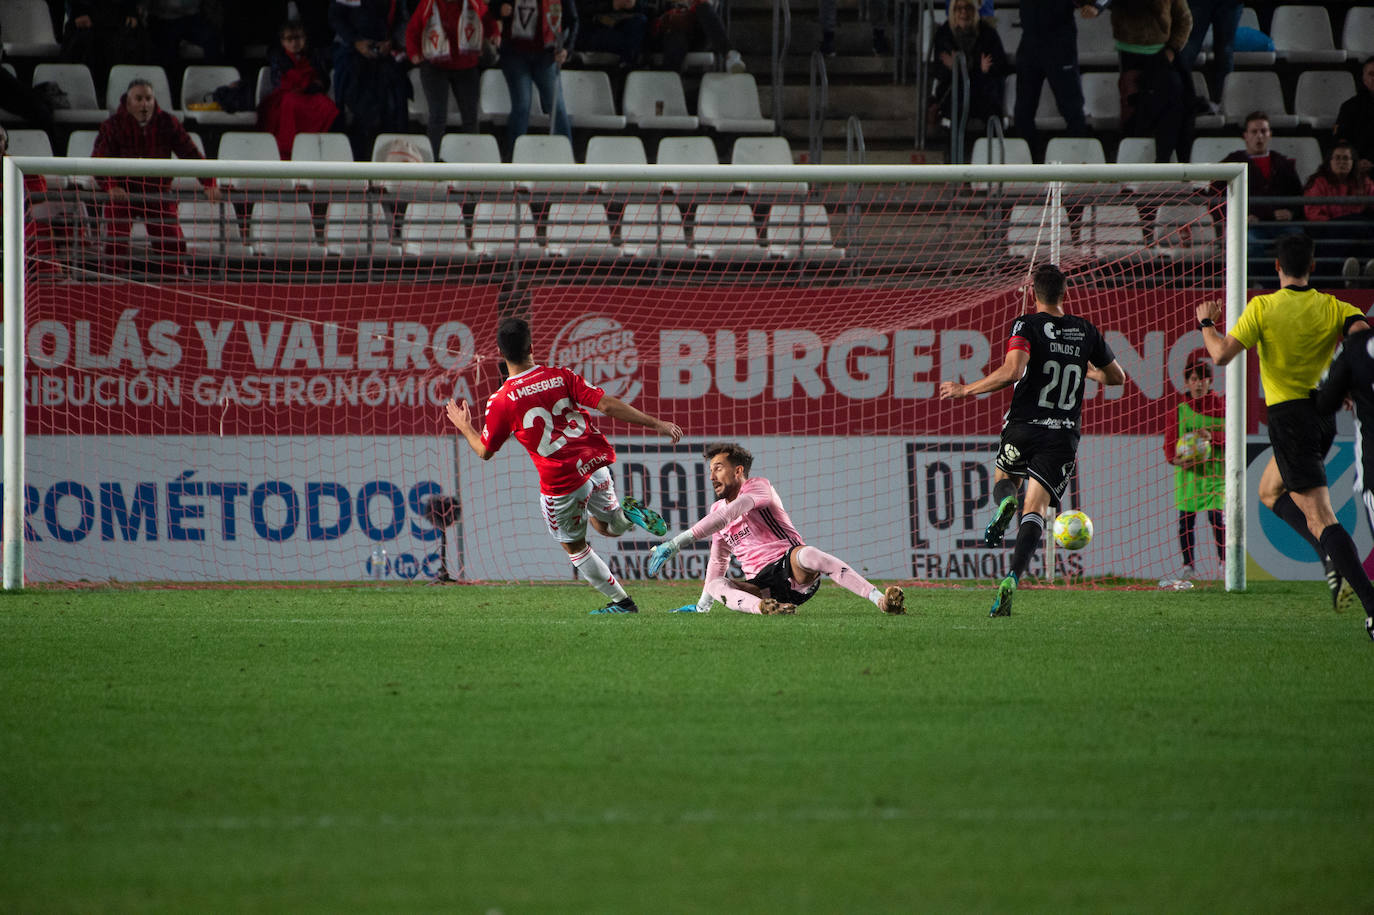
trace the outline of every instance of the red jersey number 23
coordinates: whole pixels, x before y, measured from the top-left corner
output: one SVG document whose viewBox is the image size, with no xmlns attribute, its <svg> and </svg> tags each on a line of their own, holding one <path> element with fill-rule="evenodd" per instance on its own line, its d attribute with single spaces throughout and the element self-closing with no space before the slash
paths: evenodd
<svg viewBox="0 0 1374 915">
<path fill-rule="evenodd" d="M 586 420 L 570 398 L 561 398 L 553 404 L 552 411 L 540 406 L 532 407 L 525 412 L 522 422 L 523 428 L 528 429 L 534 428 L 537 422 L 541 424 L 541 437 L 536 450 L 540 456 L 546 457 L 558 451 L 571 439 L 580 437 L 587 429 Z M 561 424 L 561 428 L 554 430 Z"/>
</svg>

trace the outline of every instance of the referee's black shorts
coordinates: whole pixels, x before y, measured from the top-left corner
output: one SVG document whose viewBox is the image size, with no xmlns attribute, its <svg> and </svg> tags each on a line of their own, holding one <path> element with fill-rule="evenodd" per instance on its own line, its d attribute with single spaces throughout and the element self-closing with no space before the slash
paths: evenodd
<svg viewBox="0 0 1374 915">
<path fill-rule="evenodd" d="M 1300 492 L 1327 485 L 1325 470 L 1325 457 L 1335 437 L 1336 427 L 1334 415 L 1319 413 L 1309 399 L 1297 399 L 1268 407 L 1268 430 L 1273 451 L 1284 485 L 1289 491 Z"/>
</svg>

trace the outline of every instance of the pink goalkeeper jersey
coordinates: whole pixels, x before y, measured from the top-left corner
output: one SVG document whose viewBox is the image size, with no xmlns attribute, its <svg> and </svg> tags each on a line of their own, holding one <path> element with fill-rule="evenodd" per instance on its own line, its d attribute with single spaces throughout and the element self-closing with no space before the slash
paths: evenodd
<svg viewBox="0 0 1374 915">
<path fill-rule="evenodd" d="M 767 478 L 757 477 L 744 481 L 735 501 L 715 501 L 707 515 L 690 530 L 696 540 L 713 533 L 712 546 L 713 559 L 722 547 L 737 558 L 746 575 L 752 578 L 765 566 L 783 556 L 791 547 L 800 545 L 804 542 L 794 526 L 777 493 Z M 721 526 L 722 516 L 737 515 L 731 519 Z"/>
</svg>

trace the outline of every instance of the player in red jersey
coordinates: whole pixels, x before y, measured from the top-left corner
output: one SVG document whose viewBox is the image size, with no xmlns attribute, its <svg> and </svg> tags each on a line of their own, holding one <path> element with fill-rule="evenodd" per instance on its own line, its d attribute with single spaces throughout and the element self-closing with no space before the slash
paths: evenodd
<svg viewBox="0 0 1374 915">
<path fill-rule="evenodd" d="M 635 524 L 660 537 L 666 533 L 666 524 L 660 516 L 629 498 L 618 501 L 609 467 L 615 460 L 615 451 L 584 408 L 590 407 L 608 416 L 654 429 L 678 442 L 683 432 L 678 425 L 652 417 L 595 387 L 570 369 L 540 366 L 533 361 L 530 326 L 523 319 L 507 317 L 498 325 L 498 347 L 510 375 L 488 401 L 482 431 L 475 429 L 467 402 L 448 401 L 446 414 L 482 460 L 489 460 L 512 435 L 526 448 L 540 475 L 541 510 L 551 534 L 563 547 L 580 576 L 609 599 L 609 605 L 591 613 L 635 613 L 639 609 L 604 562 L 586 542 L 587 525 L 608 536 L 620 536 Z"/>
</svg>

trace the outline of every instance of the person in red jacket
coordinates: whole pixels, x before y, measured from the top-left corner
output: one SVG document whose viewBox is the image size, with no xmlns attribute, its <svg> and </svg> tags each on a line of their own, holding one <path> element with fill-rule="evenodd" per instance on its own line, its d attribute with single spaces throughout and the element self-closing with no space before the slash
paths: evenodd
<svg viewBox="0 0 1374 915">
<path fill-rule="evenodd" d="M 258 112 L 258 129 L 271 133 L 276 137 L 281 159 L 290 160 L 295 136 L 299 133 L 328 132 L 335 126 L 340 114 L 338 107 L 328 96 L 327 58 L 307 47 L 306 30 L 301 22 L 293 20 L 285 23 L 279 30 L 280 47 L 269 54 L 271 92 L 263 99 Z"/>
<path fill-rule="evenodd" d="M 446 129 L 449 89 L 456 99 L 464 131 L 476 132 L 478 128 L 478 108 L 480 88 L 480 63 L 484 39 L 499 34 L 500 22 L 492 16 L 484 0 L 421 0 L 409 20 L 406 31 L 406 52 L 411 63 L 418 65 L 421 85 L 428 107 L 428 134 L 436 159 Z"/>
<path fill-rule="evenodd" d="M 182 159 L 205 158 L 180 122 L 158 106 L 151 83 L 137 77 L 129 85 L 118 110 L 100 126 L 92 153 L 93 157 L 168 158 L 174 153 Z M 180 252 L 182 235 L 176 220 L 176 202 L 166 197 L 172 181 L 169 176 L 107 176 L 100 182 L 111 198 L 103 213 L 109 235 L 128 237 L 132 222 L 143 222 L 155 247 L 165 252 Z M 212 178 L 201 178 L 206 195 L 212 201 L 219 201 L 219 191 Z"/>
<path fill-rule="evenodd" d="M 1345 256 L 1342 273 L 1348 281 L 1362 275 L 1374 277 L 1374 258 L 1363 261 L 1357 255 L 1369 256 L 1374 250 L 1370 243 L 1370 232 L 1366 223 L 1372 209 L 1369 205 L 1353 203 L 1349 204 L 1308 204 L 1304 206 L 1306 219 L 1320 224 L 1309 227 L 1308 232 L 1315 238 L 1327 240 L 1326 251 Z M 1356 150 L 1350 143 L 1341 141 L 1332 148 L 1325 162 L 1309 179 L 1304 190 L 1304 197 L 1374 197 L 1374 179 L 1356 168 Z"/>
</svg>

